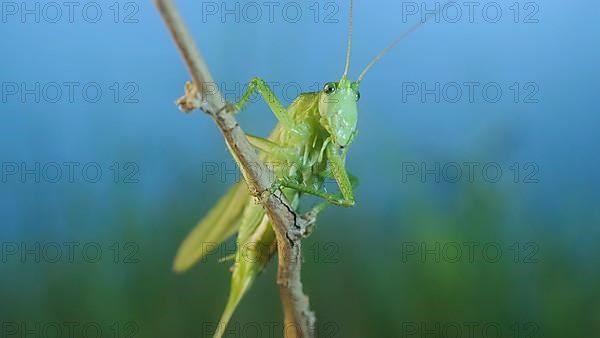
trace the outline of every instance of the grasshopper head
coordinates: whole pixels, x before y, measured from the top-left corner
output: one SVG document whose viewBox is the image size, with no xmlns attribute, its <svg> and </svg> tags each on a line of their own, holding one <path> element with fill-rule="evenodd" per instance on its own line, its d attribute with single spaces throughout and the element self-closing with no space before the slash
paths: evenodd
<svg viewBox="0 0 600 338">
<path fill-rule="evenodd" d="M 360 97 L 359 88 L 359 82 L 351 82 L 344 77 L 338 82 L 330 82 L 326 84 L 320 94 L 319 103 L 320 123 L 330 135 L 332 142 L 342 149 L 350 143 L 356 130 L 358 114 L 357 103 Z"/>
<path fill-rule="evenodd" d="M 351 142 L 356 132 L 357 120 L 357 102 L 360 97 L 359 86 L 363 78 L 368 72 L 383 56 L 397 45 L 401 41 L 422 25 L 424 21 L 419 22 L 400 35 L 387 47 L 374 58 L 359 75 L 356 81 L 352 82 L 347 78 L 350 63 L 350 59 L 352 39 L 352 22 L 353 0 L 350 0 L 350 13 L 348 42 L 346 56 L 345 68 L 340 81 L 327 83 L 320 94 L 319 103 L 320 123 L 330 135 L 332 142 L 341 148 L 345 147 Z"/>
</svg>

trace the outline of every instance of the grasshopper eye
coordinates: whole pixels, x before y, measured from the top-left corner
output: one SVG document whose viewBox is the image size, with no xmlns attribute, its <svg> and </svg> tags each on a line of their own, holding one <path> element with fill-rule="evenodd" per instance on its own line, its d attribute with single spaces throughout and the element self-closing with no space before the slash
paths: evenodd
<svg viewBox="0 0 600 338">
<path fill-rule="evenodd" d="M 356 98 L 357 103 L 359 101 L 361 96 L 359 91 L 357 91 Z"/>
<path fill-rule="evenodd" d="M 325 94 L 329 95 L 335 92 L 336 88 L 335 83 L 331 82 L 329 83 L 328 83 L 324 86 L 323 90 Z"/>
</svg>

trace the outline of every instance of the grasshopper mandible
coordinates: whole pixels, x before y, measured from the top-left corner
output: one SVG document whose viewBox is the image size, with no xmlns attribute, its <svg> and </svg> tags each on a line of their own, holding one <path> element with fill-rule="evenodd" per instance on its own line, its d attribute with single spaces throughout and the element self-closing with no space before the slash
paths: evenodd
<svg viewBox="0 0 600 338">
<path fill-rule="evenodd" d="M 257 91 L 264 99 L 278 120 L 278 124 L 268 138 L 247 135 L 249 141 L 261 154 L 261 160 L 272 164 L 276 177 L 272 191 L 280 189 L 295 210 L 299 210 L 299 201 L 302 194 L 314 195 L 325 200 L 312 208 L 312 214 L 317 214 L 330 204 L 347 207 L 355 205 L 353 187 L 358 181 L 346 171 L 345 164 L 348 149 L 357 135 L 358 103 L 360 96 L 359 87 L 365 75 L 378 60 L 404 38 L 418 28 L 424 21 L 418 23 L 402 34 L 370 62 L 355 81 L 348 80 L 352 34 L 352 9 L 354 3 L 350 0 L 350 23 L 345 68 L 340 81 L 327 83 L 320 92 L 301 93 L 286 109 L 262 79 L 256 77 L 250 81 L 248 88 L 239 101 L 233 105 L 234 111 L 240 111 L 247 103 L 253 93 Z M 236 307 L 257 276 L 264 268 L 276 249 L 276 239 L 268 217 L 260 204 L 256 204 L 243 181 L 234 185 L 217 203 L 184 240 L 177 253 L 174 264 L 175 272 L 184 272 L 208 253 L 207 244 L 214 248 L 237 231 L 235 262 L 232 268 L 232 277 L 229 298 L 214 337 L 221 337 Z M 331 193 L 323 190 L 325 179 L 334 179 L 339 188 L 340 193 Z"/>
</svg>

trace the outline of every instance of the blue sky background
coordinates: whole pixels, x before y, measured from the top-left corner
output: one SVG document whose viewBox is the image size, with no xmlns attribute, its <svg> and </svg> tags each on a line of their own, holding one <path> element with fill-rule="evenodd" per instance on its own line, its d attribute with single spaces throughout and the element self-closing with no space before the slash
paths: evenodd
<svg viewBox="0 0 600 338">
<path fill-rule="evenodd" d="M 497 23 L 490 23 L 480 9 L 491 2 L 480 2 L 470 23 L 463 3 L 459 22 L 431 22 L 410 36 L 373 68 L 361 85 L 359 133 L 349 153 L 348 169 L 361 179 L 357 192 L 358 206 L 352 209 L 332 208 L 322 219 L 322 240 L 335 240 L 339 230 L 344 232 L 342 243 L 356 246 L 361 237 L 378 241 L 354 248 L 373 254 L 406 238 L 419 221 L 425 222 L 422 232 L 450 240 L 460 231 L 477 239 L 536 241 L 547 258 L 564 249 L 568 256 L 562 264 L 550 257 L 545 262 L 553 266 L 575 266 L 577 276 L 597 270 L 599 177 L 597 95 L 600 66 L 598 3 L 593 1 L 551 1 L 518 1 L 519 15 L 516 23 L 514 2 L 496 2 L 503 12 Z M 101 240 L 107 243 L 128 238 L 142 244 L 145 264 L 129 278 L 143 284 L 142 272 L 169 276 L 169 283 L 178 283 L 167 267 L 180 240 L 235 179 L 206 176 L 206 163 L 217 163 L 231 169 L 235 167 L 214 124 L 203 113 L 182 114 L 174 104 L 190 76 L 151 1 L 118 2 L 118 17 L 113 2 L 91 2 L 103 12 L 94 24 L 78 10 L 89 2 L 79 2 L 71 23 L 65 8 L 55 24 L 50 7 L 37 23 L 33 15 L 12 14 L 14 2 L 2 1 L 0 75 L 3 87 L 0 108 L 0 159 L 4 175 L 13 162 L 30 166 L 69 162 L 96 163 L 104 170 L 98 183 L 87 183 L 78 171 L 72 183 L 64 175 L 55 183 L 20 178 L 21 170 L 0 183 L 0 214 L 3 241 Z M 342 76 L 348 26 L 348 2 L 277 2 L 271 23 L 264 2 L 256 2 L 264 12 L 257 20 L 247 3 L 239 3 L 240 19 L 206 12 L 224 2 L 177 1 L 217 82 L 231 89 L 230 100 L 254 75 L 276 84 L 275 93 L 288 105 L 297 87 L 310 92 Z M 365 65 L 401 32 L 420 19 L 418 15 L 401 16 L 412 3 L 376 0 L 355 2 L 354 33 L 350 75 L 354 79 Z M 13 289 L 31 295 L 27 298 L 11 298 L 15 307 L 7 310 L 6 318 L 21 318 L 33 308 L 51 312 L 55 291 L 34 292 L 26 278 L 40 273 L 40 266 L 0 265 L 15 278 L 1 281 L 2 295 L 8 297 Z M 503 171 L 498 183 L 490 183 L 478 170 L 472 183 L 463 175 L 457 183 L 412 175 L 403 180 L 403 170 L 410 163 L 431 167 L 463 162 L 496 163 Z M 455 103 L 412 95 L 403 100 L 403 89 L 415 83 L 429 86 L 469 82 L 497 84 L 503 91 L 499 101 L 491 104 L 477 89 L 470 103 L 463 84 L 463 97 Z M 276 122 L 263 100 L 256 100 L 239 117 L 244 130 L 265 136 Z M 481 212 L 476 191 L 484 191 L 493 209 L 502 207 L 495 232 L 479 236 L 469 225 L 485 228 L 461 201 Z M 14 85 L 34 87 L 37 82 L 43 87 L 51 83 L 62 84 L 63 96 L 55 103 L 12 92 Z M 227 277 L 222 268 L 214 279 L 219 291 L 212 306 L 202 310 L 206 318 L 216 319 L 224 300 Z M 121 303 L 115 300 L 112 308 L 138 307 L 137 322 L 156 321 L 137 299 L 123 291 Z M 87 83 L 95 83 L 103 90 L 98 102 L 87 102 L 79 90 Z M 158 326 L 196 332 L 190 322 L 186 328 L 174 316 Z M 297 23 L 281 12 L 286 4 L 303 9 Z M 126 274 L 109 266 L 97 274 L 115 282 L 114 291 L 125 284 L 105 276 Z M 89 267 L 72 267 L 72 282 L 89 275 Z M 357 320 L 347 332 L 359 334 L 374 329 Z M 68 102 L 65 82 L 78 82 L 73 102 Z M 524 176 L 534 170 L 536 183 L 523 183 Z M 397 332 L 397 326 L 379 326 L 380 333 Z M 148 294 L 160 294 L 163 285 L 148 287 Z M 118 183 L 114 183 L 114 162 L 120 163 Z M 123 175 L 130 173 L 136 183 L 123 184 Z M 587 285 L 581 279 L 559 290 Z M 520 164 L 517 184 L 510 166 Z M 270 313 L 278 313 L 277 298 L 272 299 Z M 353 263 L 339 267 L 352 276 Z M 514 83 L 518 83 L 520 97 L 514 102 Z M 160 268 L 151 269 L 153 258 L 160 259 Z M 536 310 L 539 322 L 552 321 Z M 90 286 L 80 294 L 94 293 L 98 286 Z M 172 304 L 173 308 L 190 310 L 183 304 Z M 597 308 L 586 313 L 598 319 Z M 520 291 L 510 289 L 507 294 L 517 297 Z M 447 220 L 456 215 L 459 226 Z M 89 304 L 90 317 L 98 307 Z M 541 304 L 534 296 L 527 304 Z M 531 103 L 523 102 L 535 90 Z M 198 268 L 193 276 L 206 275 Z M 527 276 L 511 270 L 519 279 Z M 195 277 L 187 277 L 191 289 Z M 204 297 L 201 287 L 194 295 Z M 411 224 L 404 218 L 414 214 Z"/>
</svg>

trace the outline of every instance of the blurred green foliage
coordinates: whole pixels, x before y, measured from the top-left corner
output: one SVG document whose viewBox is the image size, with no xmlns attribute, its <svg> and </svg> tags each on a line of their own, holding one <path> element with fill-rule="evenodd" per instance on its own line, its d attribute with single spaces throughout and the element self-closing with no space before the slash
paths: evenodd
<svg viewBox="0 0 600 338">
<path fill-rule="evenodd" d="M 503 337 L 591 337 L 600 331 L 600 299 L 594 287 L 600 284 L 600 270 L 588 261 L 599 254 L 597 247 L 580 251 L 578 243 L 558 224 L 563 220 L 550 220 L 519 209 L 519 195 L 492 185 L 462 184 L 449 197 L 450 205 L 440 205 L 423 189 L 417 189 L 410 200 L 401 201 L 404 208 L 379 214 L 362 210 L 331 208 L 319 219 L 317 230 L 304 244 L 305 262 L 303 268 L 305 289 L 318 316 L 319 337 L 392 337 L 451 336 L 468 337 L 470 326 L 477 337 L 490 337 L 499 326 Z M 132 263 L 115 262 L 109 258 L 96 263 L 19 264 L 13 261 L 2 265 L 0 318 L 4 321 L 76 322 L 137 323 L 140 337 L 204 337 L 215 324 L 223 308 L 229 288 L 228 263 L 216 263 L 217 259 L 233 251 L 232 241 L 183 276 L 171 272 L 173 256 L 182 238 L 227 186 L 199 182 L 198 178 L 183 177 L 176 180 L 163 197 L 164 204 L 148 207 L 140 198 L 142 191 L 129 190 L 130 196 L 117 196 L 108 203 L 103 214 L 90 224 L 90 215 L 81 211 L 94 209 L 94 201 L 76 193 L 71 195 L 73 209 L 64 223 L 72 225 L 67 231 L 72 238 L 83 238 L 105 244 L 135 242 L 139 247 Z M 280 336 L 282 315 L 274 279 L 276 266 L 273 261 L 242 303 L 232 322 L 229 333 L 231 337 L 255 337 L 258 329 L 265 338 L 272 329 Z M 480 250 L 487 242 L 503 250 L 500 258 L 491 250 L 487 256 Z M 64 240 L 65 236 L 49 229 L 37 238 Z M 516 220 L 529 222 L 521 229 L 506 225 Z M 478 243 L 471 260 L 465 243 Z M 457 258 L 456 246 L 462 249 L 461 257 Z M 83 224 L 95 227 L 94 235 Z M 52 210 L 46 210 L 48 220 L 53 216 Z"/>
</svg>

